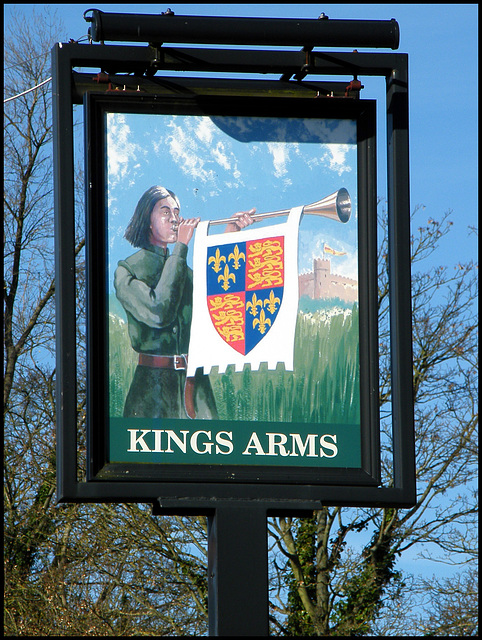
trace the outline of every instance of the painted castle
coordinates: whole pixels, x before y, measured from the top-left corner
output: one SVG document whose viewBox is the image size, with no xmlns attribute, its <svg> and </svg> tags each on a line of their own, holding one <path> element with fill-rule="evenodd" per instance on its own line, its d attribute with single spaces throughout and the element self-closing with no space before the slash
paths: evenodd
<svg viewBox="0 0 482 640">
<path fill-rule="evenodd" d="M 346 277 L 331 273 L 331 263 L 330 259 L 315 258 L 313 262 L 313 271 L 299 275 L 299 296 L 307 296 L 313 299 L 321 299 L 338 298 L 346 302 L 354 302 L 358 301 L 358 281 Z"/>
</svg>

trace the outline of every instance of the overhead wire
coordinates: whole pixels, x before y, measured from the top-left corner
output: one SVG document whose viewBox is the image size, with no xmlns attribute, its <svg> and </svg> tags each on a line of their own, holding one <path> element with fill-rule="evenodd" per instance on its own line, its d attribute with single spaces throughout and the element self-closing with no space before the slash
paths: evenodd
<svg viewBox="0 0 482 640">
<path fill-rule="evenodd" d="M 48 78 L 39 84 L 16 95 L 12 96 L 8 98 L 4 99 L 4 104 L 8 102 L 24 95 L 46 84 L 52 80 L 52 76 Z"/>
<path fill-rule="evenodd" d="M 17 67 L 22 66 L 27 62 L 25 61 L 20 61 L 22 62 L 15 63 L 9 66 L 4 68 L 4 71 L 7 71 L 11 69 Z M 30 62 L 38 59 L 46 55 L 48 55 L 49 51 L 45 51 L 37 56 L 32 57 L 28 59 L 28 62 Z"/>
</svg>

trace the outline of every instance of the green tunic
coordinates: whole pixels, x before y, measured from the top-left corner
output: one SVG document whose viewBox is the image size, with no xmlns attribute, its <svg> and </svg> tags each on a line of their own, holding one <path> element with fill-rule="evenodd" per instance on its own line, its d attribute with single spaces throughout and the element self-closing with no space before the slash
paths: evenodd
<svg viewBox="0 0 482 640">
<path fill-rule="evenodd" d="M 182 243 L 176 243 L 170 256 L 168 249 L 151 245 L 147 248 L 140 250 L 125 260 L 119 262 L 114 279 L 116 294 L 127 314 L 129 336 L 134 350 L 140 353 L 165 356 L 188 354 L 192 312 L 192 270 L 186 265 L 187 246 Z M 164 369 L 138 365 L 125 402 L 124 417 L 171 418 L 187 418 L 184 406 L 184 387 L 186 372 L 182 370 Z M 196 417 L 204 419 L 217 419 L 215 403 L 208 376 L 198 370 L 195 375 L 194 402 Z"/>
</svg>

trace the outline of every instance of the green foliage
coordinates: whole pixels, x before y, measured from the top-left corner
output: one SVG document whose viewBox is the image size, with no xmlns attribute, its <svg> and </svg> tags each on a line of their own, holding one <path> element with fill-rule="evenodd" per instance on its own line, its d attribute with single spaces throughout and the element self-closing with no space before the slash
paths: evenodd
<svg viewBox="0 0 482 640">
<path fill-rule="evenodd" d="M 35 561 L 36 552 L 45 542 L 54 529 L 55 525 L 53 514 L 46 510 L 45 504 L 49 504 L 52 493 L 52 488 L 55 484 L 55 472 L 51 469 L 46 472 L 44 478 L 32 503 L 27 510 L 21 526 L 13 521 L 7 522 L 5 537 L 4 555 L 6 566 L 13 570 L 18 579 L 24 580 L 29 574 Z"/>
<path fill-rule="evenodd" d="M 6 628 L 17 629 L 31 624 L 36 628 L 45 615 L 44 610 L 45 595 L 43 582 L 32 580 L 32 575 L 36 574 L 36 566 L 49 542 L 57 524 L 56 513 L 49 508 L 55 482 L 55 472 L 52 467 L 47 469 L 32 501 L 22 505 L 20 514 L 8 509 L 4 523 L 4 611 L 6 618 Z"/>
<path fill-rule="evenodd" d="M 392 581 L 401 581 L 401 574 L 394 570 L 396 559 L 392 549 L 393 541 L 389 535 L 382 542 L 375 540 L 379 532 L 377 531 L 370 545 L 365 548 L 362 568 L 347 580 L 342 597 L 334 606 L 332 615 L 333 635 L 365 635 L 371 633 L 371 624 L 383 605 L 383 596 L 386 586 Z"/>
<path fill-rule="evenodd" d="M 291 636 L 329 635 L 334 636 L 361 636 L 373 633 L 373 623 L 384 604 L 384 599 L 388 586 L 398 589 L 404 586 L 399 572 L 395 571 L 396 555 L 394 545 L 397 538 L 396 528 L 392 528 L 397 521 L 397 511 L 392 509 L 384 510 L 380 526 L 362 552 L 360 561 L 345 573 L 343 583 L 334 590 L 334 574 L 340 562 L 340 555 L 346 543 L 345 538 L 348 528 L 341 527 L 332 541 L 330 553 L 326 532 L 333 517 L 328 508 L 314 512 L 312 517 L 295 520 L 292 526 L 293 544 L 297 554 L 290 556 L 292 571 L 285 575 L 285 584 L 287 588 L 287 616 L 284 631 Z M 362 522 L 353 525 L 353 530 L 360 531 L 364 526 Z M 311 603 L 309 608 L 306 604 L 306 595 Z M 331 592 L 327 588 L 329 583 L 332 587 Z"/>
<path fill-rule="evenodd" d="M 309 597 L 313 602 L 316 598 L 316 532 L 317 524 L 315 514 L 310 518 L 300 518 L 297 523 L 295 535 L 299 550 L 299 560 L 303 574 L 304 581 Z M 286 633 L 290 636 L 308 636 L 313 635 L 313 622 L 303 605 L 299 594 L 298 583 L 291 572 L 286 580 L 288 591 L 288 607 L 289 611 L 286 624 Z"/>
<path fill-rule="evenodd" d="M 181 557 L 177 560 L 180 566 L 180 571 L 183 576 L 185 576 L 201 602 L 204 609 L 207 613 L 208 607 L 208 582 L 205 567 L 201 559 L 191 560 Z"/>
</svg>

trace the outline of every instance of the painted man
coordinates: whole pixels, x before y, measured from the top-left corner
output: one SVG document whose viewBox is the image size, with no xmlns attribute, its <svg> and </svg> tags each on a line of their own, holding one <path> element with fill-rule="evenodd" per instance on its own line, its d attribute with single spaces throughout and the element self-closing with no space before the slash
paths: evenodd
<svg viewBox="0 0 482 640">
<path fill-rule="evenodd" d="M 193 275 L 186 261 L 189 244 L 200 218 L 184 219 L 180 217 L 180 203 L 175 193 L 161 186 L 153 186 L 141 196 L 124 236 L 138 251 L 126 259 L 119 262 L 115 273 L 114 282 L 117 297 L 126 311 L 132 348 L 139 353 L 139 361 L 124 405 L 124 417 L 167 418 L 182 418 L 217 419 L 217 412 L 209 377 L 198 368 L 194 377 L 186 379 L 187 357 L 191 327 Z M 234 214 L 232 223 L 227 225 L 226 231 L 236 231 L 252 223 L 253 210 Z M 168 244 L 173 244 L 172 253 L 168 248 Z"/>
</svg>

